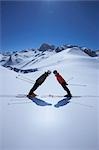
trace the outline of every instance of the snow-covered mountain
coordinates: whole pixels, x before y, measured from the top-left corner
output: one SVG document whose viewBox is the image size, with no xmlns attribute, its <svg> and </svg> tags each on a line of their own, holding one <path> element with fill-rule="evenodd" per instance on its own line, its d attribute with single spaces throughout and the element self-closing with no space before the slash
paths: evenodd
<svg viewBox="0 0 99 150">
<path fill-rule="evenodd" d="M 96 51 L 97 56 L 99 56 L 99 50 Z"/>
<path fill-rule="evenodd" d="M 75 45 L 65 45 L 58 47 L 44 43 L 44 44 L 41 45 L 40 48 L 36 49 L 28 49 L 20 51 L 12 52 L 7 52 L 0 54 L 0 64 L 5 67 L 9 67 L 10 69 L 14 69 L 13 70 L 18 72 L 19 71 L 26 72 L 24 73 L 31 72 L 37 70 L 37 68 L 33 68 L 34 64 L 38 64 L 36 63 L 41 62 L 45 59 L 49 57 L 51 57 L 57 53 L 61 53 L 59 52 L 64 51 L 67 53 L 70 53 L 75 55 L 79 54 L 77 55 L 82 55 L 86 56 L 95 57 L 99 56 L 98 51 L 93 51 L 90 49 L 83 47 L 79 47 Z M 31 69 L 27 71 L 26 69 Z"/>
<path fill-rule="evenodd" d="M 99 101 L 99 59 L 96 57 L 91 57 L 83 51 L 77 47 L 69 47 L 57 53 L 55 51 L 50 53 L 51 52 L 44 51 L 46 57 L 48 58 L 42 59 L 41 57 L 37 57 L 37 63 L 28 62 L 32 60 L 35 53 L 30 50 L 27 52 L 16 52 L 16 53 L 11 55 L 12 58 L 7 56 L 9 61 L 10 62 L 17 63 L 12 60 L 18 53 L 18 58 L 23 59 L 24 62 L 13 64 L 18 67 L 28 63 L 27 65 L 23 67 L 26 70 L 32 68 L 38 68 L 38 71 L 26 74 L 22 74 L 21 72 L 15 72 L 4 67 L 0 65 L 0 149 L 3 150 L 99 150 L 99 117 L 98 113 Z M 82 96 L 72 98 L 68 104 L 58 108 L 54 107 L 57 102 L 63 99 L 58 97 L 54 98 L 50 97 L 44 97 L 41 95 L 47 95 L 51 94 L 58 95 L 62 95 L 66 94 L 62 87 L 58 83 L 53 73 L 51 73 L 44 83 L 34 92 L 39 95 L 38 97 L 39 99 L 52 104 L 52 106 L 44 106 L 46 107 L 39 106 L 34 103 L 27 98 L 22 98 L 14 97 L 18 94 L 27 94 L 33 85 L 33 84 L 38 77 L 47 70 L 57 70 L 64 78 L 68 82 L 68 86 L 73 96 Z M 87 85 L 85 86 L 75 86 L 74 84 Z M 19 79 L 15 77 L 21 77 L 25 81 Z M 1 58 L 6 56 L 0 55 Z M 38 49 L 37 54 L 43 54 L 39 52 L 38 53 Z"/>
<path fill-rule="evenodd" d="M 42 59 L 46 58 L 50 55 L 52 55 L 52 53 L 50 52 L 45 51 L 47 52 L 45 52 L 37 50 L 39 49 L 35 50 L 29 49 L 30 50 L 25 50 L 17 52 L 12 53 L 5 56 L 6 55 L 1 56 L 3 57 L 0 62 L 2 62 L 2 59 L 6 58 L 5 61 L 1 64 L 6 67 L 9 66 L 10 63 L 10 66 L 15 66 L 13 67 L 17 66 L 21 67 L 25 65 L 25 63 L 31 61 L 33 63 L 34 63 L 41 60 Z"/>
</svg>

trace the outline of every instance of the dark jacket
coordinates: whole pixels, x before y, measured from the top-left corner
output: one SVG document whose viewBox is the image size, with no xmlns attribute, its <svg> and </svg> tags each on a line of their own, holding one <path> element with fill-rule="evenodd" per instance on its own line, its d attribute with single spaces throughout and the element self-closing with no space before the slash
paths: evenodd
<svg viewBox="0 0 99 150">
<path fill-rule="evenodd" d="M 37 84 L 40 85 L 44 82 L 48 75 L 48 73 L 46 72 L 40 76 L 36 81 Z"/>
</svg>

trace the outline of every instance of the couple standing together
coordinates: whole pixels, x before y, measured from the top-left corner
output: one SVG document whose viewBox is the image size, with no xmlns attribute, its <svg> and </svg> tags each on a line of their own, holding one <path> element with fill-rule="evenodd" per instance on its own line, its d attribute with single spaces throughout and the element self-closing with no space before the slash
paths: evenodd
<svg viewBox="0 0 99 150">
<path fill-rule="evenodd" d="M 51 73 L 51 72 L 49 69 L 48 71 L 41 75 L 36 81 L 34 85 L 30 91 L 29 92 L 27 96 L 34 97 L 37 95 L 33 92 L 46 80 L 46 79 Z M 72 97 L 72 95 L 70 91 L 67 86 L 68 85 L 61 75 L 56 71 L 58 70 L 54 70 L 53 73 L 54 74 L 56 78 L 59 83 L 67 93 L 64 97 Z"/>
</svg>

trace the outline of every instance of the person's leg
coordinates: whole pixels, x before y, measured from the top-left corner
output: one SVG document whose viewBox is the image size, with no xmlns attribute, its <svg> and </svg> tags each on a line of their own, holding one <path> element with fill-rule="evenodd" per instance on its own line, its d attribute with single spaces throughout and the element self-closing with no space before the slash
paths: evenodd
<svg viewBox="0 0 99 150">
<path fill-rule="evenodd" d="M 62 85 L 62 86 L 66 92 L 67 92 L 68 96 L 72 96 L 70 91 L 66 85 L 65 83 L 63 84 Z"/>
<path fill-rule="evenodd" d="M 32 95 L 35 90 L 39 87 L 39 84 L 35 83 L 31 90 L 30 89 L 29 95 Z"/>
</svg>

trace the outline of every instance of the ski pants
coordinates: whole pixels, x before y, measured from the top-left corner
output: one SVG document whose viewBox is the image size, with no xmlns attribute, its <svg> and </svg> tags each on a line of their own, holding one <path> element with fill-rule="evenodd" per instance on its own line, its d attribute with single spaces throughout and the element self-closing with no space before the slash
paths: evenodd
<svg viewBox="0 0 99 150">
<path fill-rule="evenodd" d="M 40 85 L 36 82 L 32 88 L 29 93 L 29 95 L 32 95 L 33 93 Z"/>
<path fill-rule="evenodd" d="M 61 85 L 65 91 L 66 91 L 68 95 L 71 95 L 70 91 L 66 85 L 66 83 L 62 83 Z"/>
</svg>

